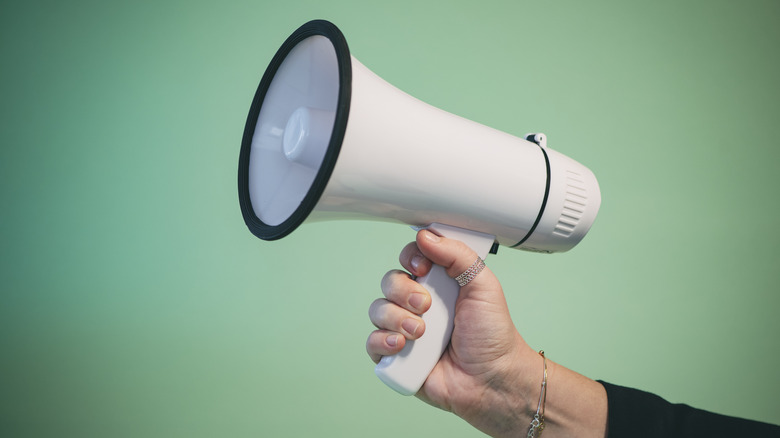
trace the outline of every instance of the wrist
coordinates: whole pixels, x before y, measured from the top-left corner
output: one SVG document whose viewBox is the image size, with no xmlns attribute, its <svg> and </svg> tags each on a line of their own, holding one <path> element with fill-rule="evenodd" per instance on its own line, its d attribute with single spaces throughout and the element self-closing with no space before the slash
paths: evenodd
<svg viewBox="0 0 780 438">
<path fill-rule="evenodd" d="M 480 430 L 493 437 L 516 437 L 525 435 L 536 411 L 541 390 L 544 366 L 542 356 L 528 346 L 518 332 L 513 350 L 500 358 L 500 363 L 496 363 L 496 372 L 487 377 L 482 391 L 473 400 L 471 404 L 453 412 Z"/>
<path fill-rule="evenodd" d="M 493 437 L 514 437 L 526 435 L 539 405 L 544 377 L 544 358 L 526 344 L 518 334 L 517 349 L 511 354 L 507 354 L 497 373 L 488 379 L 481 394 L 473 399 L 472 408 L 454 412 L 480 430 Z M 556 363 L 548 358 L 547 365 L 546 397 L 544 397 L 544 433 L 536 432 L 536 436 L 542 435 L 546 438 L 563 437 L 596 437 L 603 438 L 606 434 L 607 406 L 606 392 L 601 384 Z"/>
</svg>

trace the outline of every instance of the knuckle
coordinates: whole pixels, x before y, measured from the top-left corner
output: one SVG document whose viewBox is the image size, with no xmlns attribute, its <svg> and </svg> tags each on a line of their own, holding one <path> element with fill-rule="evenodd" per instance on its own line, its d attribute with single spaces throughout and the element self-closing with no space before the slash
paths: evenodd
<svg viewBox="0 0 780 438">
<path fill-rule="evenodd" d="M 411 242 L 404 247 L 401 252 L 399 256 L 399 261 L 402 266 L 407 266 L 409 261 L 410 261 L 414 254 L 420 252 L 416 242 Z"/>
<path fill-rule="evenodd" d="M 419 283 L 411 279 L 411 277 L 406 273 L 402 271 L 395 271 L 395 275 L 389 276 L 383 282 L 382 292 L 387 300 L 388 301 L 400 306 L 405 307 L 408 300 L 409 295 L 418 291 L 419 287 L 418 288 Z"/>
<path fill-rule="evenodd" d="M 447 273 L 452 277 L 456 277 L 465 271 L 475 262 L 477 255 L 473 250 L 461 242 L 457 242 L 459 246 L 453 254 L 450 264 L 447 268 Z"/>
<path fill-rule="evenodd" d="M 372 302 L 369 308 L 369 317 L 372 322 L 376 323 L 380 321 L 384 312 L 383 309 L 387 302 L 385 299 L 379 298 Z"/>
<path fill-rule="evenodd" d="M 398 270 L 391 270 L 384 275 L 381 281 L 381 288 L 383 293 L 387 296 L 393 292 L 397 288 L 397 284 L 400 278 L 408 278 L 408 275 L 402 271 Z"/>
</svg>

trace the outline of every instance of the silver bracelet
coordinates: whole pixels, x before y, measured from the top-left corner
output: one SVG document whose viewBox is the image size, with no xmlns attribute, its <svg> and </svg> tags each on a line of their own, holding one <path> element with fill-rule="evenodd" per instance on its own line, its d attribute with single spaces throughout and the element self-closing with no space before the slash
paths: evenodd
<svg viewBox="0 0 780 438">
<path fill-rule="evenodd" d="M 539 401 L 536 413 L 532 420 L 527 434 L 527 438 L 535 438 L 541 435 L 541 433 L 545 426 L 544 419 L 547 383 L 547 361 L 543 349 L 538 352 L 543 357 L 544 369 L 543 380 L 541 385 L 541 389 Z"/>
</svg>

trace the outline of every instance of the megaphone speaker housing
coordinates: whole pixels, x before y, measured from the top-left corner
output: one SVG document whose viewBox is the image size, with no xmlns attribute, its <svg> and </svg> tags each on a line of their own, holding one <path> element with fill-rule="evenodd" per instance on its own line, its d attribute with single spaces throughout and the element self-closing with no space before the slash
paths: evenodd
<svg viewBox="0 0 780 438">
<path fill-rule="evenodd" d="M 239 161 L 239 197 L 245 222 L 253 233 L 266 241 L 284 237 L 305 221 L 356 219 L 395 221 L 415 226 L 442 223 L 494 235 L 499 245 L 541 252 L 567 251 L 583 238 L 595 218 L 601 200 L 596 178 L 586 167 L 549 148 L 460 117 L 421 102 L 384 81 L 351 56 L 344 36 L 333 24 L 318 19 L 302 26 L 285 41 L 270 63 L 257 90 L 247 119 Z"/>
</svg>

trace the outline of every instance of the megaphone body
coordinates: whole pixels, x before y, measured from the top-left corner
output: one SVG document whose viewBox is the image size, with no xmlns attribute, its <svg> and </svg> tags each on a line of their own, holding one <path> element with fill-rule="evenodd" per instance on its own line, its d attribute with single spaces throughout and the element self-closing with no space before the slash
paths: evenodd
<svg viewBox="0 0 780 438">
<path fill-rule="evenodd" d="M 245 222 L 252 233 L 266 241 L 284 237 L 306 221 L 361 219 L 388 221 L 429 228 L 440 234 L 466 242 L 483 259 L 496 244 L 536 252 L 560 252 L 572 248 L 584 237 L 594 220 L 600 204 L 600 192 L 594 174 L 583 165 L 547 147 L 542 133 L 520 138 L 452 114 L 419 101 L 382 80 L 353 57 L 341 32 L 331 23 L 319 20 L 304 24 L 287 39 L 269 65 L 258 88 L 247 119 L 239 161 L 239 198 Z M 427 277 L 418 279 L 434 298 L 430 309 L 424 316 L 426 332 L 396 355 L 384 357 L 376 369 L 377 375 L 394 390 L 407 395 L 416 393 L 448 344 L 459 286 L 441 267 L 435 267 Z"/>
</svg>

